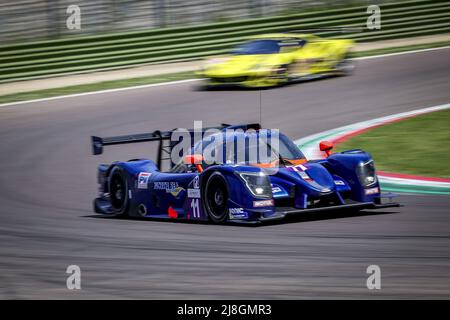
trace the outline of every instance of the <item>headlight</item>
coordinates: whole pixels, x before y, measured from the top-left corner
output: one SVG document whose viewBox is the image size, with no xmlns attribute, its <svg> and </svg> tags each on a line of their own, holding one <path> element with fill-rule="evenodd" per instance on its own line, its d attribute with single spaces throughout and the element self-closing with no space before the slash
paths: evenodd
<svg viewBox="0 0 450 320">
<path fill-rule="evenodd" d="M 247 188 L 255 197 L 262 198 L 272 198 L 272 190 L 268 176 L 262 172 L 237 172 L 237 174 L 244 183 Z"/>
<path fill-rule="evenodd" d="M 219 57 L 217 58 L 213 58 L 208 60 L 203 64 L 203 68 L 206 69 L 210 69 L 208 68 L 214 67 L 223 63 L 227 62 L 230 59 L 227 57 Z"/>
<path fill-rule="evenodd" d="M 374 162 L 375 161 L 371 160 L 365 163 L 360 163 L 357 168 L 356 171 L 359 180 L 361 184 L 365 187 L 371 186 L 377 182 L 377 178 L 375 170 Z"/>
</svg>

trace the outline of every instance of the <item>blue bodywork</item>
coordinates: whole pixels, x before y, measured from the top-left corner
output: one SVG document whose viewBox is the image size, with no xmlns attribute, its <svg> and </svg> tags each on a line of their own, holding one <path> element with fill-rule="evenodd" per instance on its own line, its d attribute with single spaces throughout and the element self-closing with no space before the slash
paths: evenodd
<svg viewBox="0 0 450 320">
<path fill-rule="evenodd" d="M 126 213 L 130 216 L 156 218 L 197 220 L 206 221 L 210 219 L 205 208 L 205 183 L 212 173 L 219 173 L 226 180 L 227 194 L 228 221 L 243 222 L 258 222 L 284 218 L 289 215 L 318 211 L 344 209 L 354 210 L 371 209 L 382 207 L 398 206 L 397 202 L 382 204 L 383 196 L 375 172 L 372 158 L 369 153 L 359 150 L 352 150 L 340 153 L 335 153 L 322 160 L 308 161 L 304 159 L 289 160 L 275 170 L 252 165 L 224 164 L 206 166 L 202 172 L 197 171 L 194 165 L 180 164 L 175 171 L 161 172 L 157 163 L 151 160 L 141 159 L 100 165 L 98 169 L 99 196 L 94 202 L 95 211 L 104 214 L 116 214 L 111 202 L 108 188 L 111 171 L 115 168 L 120 168 L 126 180 L 127 200 Z M 271 194 L 263 197 L 255 196 L 240 176 L 245 173 L 266 175 L 270 182 Z M 303 157 L 300 151 L 295 151 L 296 157 Z M 294 145 L 289 139 L 289 146 Z M 282 139 L 288 139 L 283 134 Z"/>
</svg>

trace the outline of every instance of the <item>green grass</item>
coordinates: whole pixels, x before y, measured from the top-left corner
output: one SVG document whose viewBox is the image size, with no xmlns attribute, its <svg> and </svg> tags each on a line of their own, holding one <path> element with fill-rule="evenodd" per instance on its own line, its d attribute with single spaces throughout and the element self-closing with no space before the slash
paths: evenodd
<svg viewBox="0 0 450 320">
<path fill-rule="evenodd" d="M 184 72 L 161 75 L 135 78 L 130 79 L 116 80 L 84 85 L 69 86 L 65 87 L 27 92 L 0 96 L 0 103 L 6 103 L 31 100 L 87 92 L 128 87 L 149 84 L 160 83 L 195 78 L 194 71 L 191 72 Z M 445 41 L 428 44 L 422 44 L 387 48 L 354 53 L 354 57 L 359 57 L 383 54 L 422 49 L 429 48 L 435 48 L 439 47 L 450 46 L 450 41 Z"/>
<path fill-rule="evenodd" d="M 436 112 L 415 117 L 398 122 L 379 127 L 352 138 L 337 147 L 338 151 L 360 148 L 371 153 L 376 163 L 377 169 L 390 172 L 450 178 L 450 109 Z"/>
</svg>

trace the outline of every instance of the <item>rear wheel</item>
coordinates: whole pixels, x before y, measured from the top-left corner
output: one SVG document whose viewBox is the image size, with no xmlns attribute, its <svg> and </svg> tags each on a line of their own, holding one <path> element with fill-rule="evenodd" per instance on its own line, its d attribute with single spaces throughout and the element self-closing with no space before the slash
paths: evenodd
<svg viewBox="0 0 450 320">
<path fill-rule="evenodd" d="M 109 188 L 110 200 L 113 213 L 119 216 L 123 216 L 127 215 L 128 207 L 128 187 L 126 179 L 122 168 L 118 167 L 114 167 L 111 171 L 109 181 Z"/>
<path fill-rule="evenodd" d="M 213 222 L 218 223 L 225 222 L 228 217 L 228 192 L 226 182 L 224 177 L 218 172 L 214 172 L 208 179 L 206 183 L 204 191 L 205 197 L 205 208 L 208 215 Z"/>
</svg>

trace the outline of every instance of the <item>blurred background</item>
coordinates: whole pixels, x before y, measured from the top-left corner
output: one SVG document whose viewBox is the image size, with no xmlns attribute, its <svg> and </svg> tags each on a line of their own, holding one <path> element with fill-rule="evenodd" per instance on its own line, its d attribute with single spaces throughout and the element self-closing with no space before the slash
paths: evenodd
<svg viewBox="0 0 450 320">
<path fill-rule="evenodd" d="M 279 32 L 302 31 L 328 37 L 351 39 L 360 43 L 389 41 L 393 40 L 437 35 L 450 32 L 450 2 L 445 0 L 417 0 L 383 1 L 343 0 L 336 1 L 318 0 L 158 0 L 18 0 L 13 2 L 5 1 L 0 2 L 0 83 L 28 80 L 52 76 L 131 67 L 135 66 L 197 60 L 207 57 L 229 53 L 231 48 L 255 35 Z M 367 24 L 372 12 L 367 7 L 376 3 L 381 9 L 381 28 L 368 28 Z M 69 28 L 68 23 L 73 15 L 70 6 L 78 6 L 80 13 L 79 28 Z M 163 71 L 167 73 L 194 70 L 177 65 Z M 12 90 L 3 86 L 3 94 L 15 93 L 18 89 L 16 85 Z M 344 33 L 331 28 L 337 26 L 351 27 Z M 377 49 L 381 46 L 357 47 L 360 51 Z M 412 45 L 411 42 L 382 45 L 384 46 Z M 22 90 L 36 90 L 42 87 L 31 86 Z M 428 43 L 447 39 L 426 39 Z M 423 39 L 418 39 L 413 44 L 424 43 Z M 156 72 L 138 75 L 157 74 Z"/>
<path fill-rule="evenodd" d="M 394 2 L 389 0 L 381 1 L 346 0 L 193 0 L 52 0 L 19 0 L 14 2 L 6 1 L 0 1 L 0 42 L 14 42 L 20 40 L 48 39 L 74 35 L 103 33 L 116 31 L 150 29 L 219 22 L 225 22 L 240 19 L 256 18 L 299 13 L 306 11 L 319 10 L 368 4 Z M 76 5 L 80 7 L 82 15 L 82 29 L 75 32 L 66 28 L 67 10 L 68 5 Z"/>
</svg>

